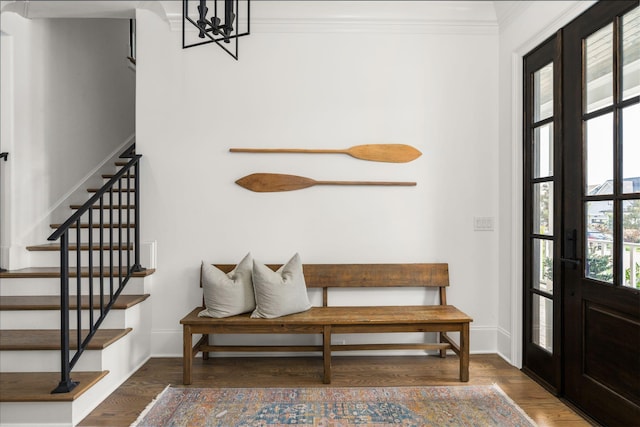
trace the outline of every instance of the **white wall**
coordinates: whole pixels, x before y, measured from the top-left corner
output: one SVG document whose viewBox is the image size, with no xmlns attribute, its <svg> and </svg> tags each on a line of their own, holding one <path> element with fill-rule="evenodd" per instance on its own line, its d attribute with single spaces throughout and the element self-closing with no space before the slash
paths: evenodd
<svg viewBox="0 0 640 427">
<path fill-rule="evenodd" d="M 501 6 L 504 18 L 500 23 L 500 43 L 499 66 L 500 86 L 499 107 L 499 215 L 501 219 L 499 227 L 499 288 L 497 296 L 499 300 L 498 345 L 497 352 L 520 368 L 522 361 L 522 248 L 523 220 L 522 203 L 522 160 L 523 156 L 522 141 L 522 93 L 523 89 L 522 66 L 523 56 L 544 41 L 594 3 L 593 1 L 530 1 L 528 2 L 505 2 Z"/>
<path fill-rule="evenodd" d="M 2 13 L 3 44 L 11 40 L 13 54 L 9 65 L 13 91 L 11 100 L 3 92 L 3 106 L 8 105 L 13 115 L 3 115 L 2 127 L 14 129 L 7 141 L 3 136 L 2 149 L 10 152 L 9 200 L 5 209 L 10 209 L 10 233 L 2 235 L 5 252 L 10 252 L 9 268 L 29 266 L 25 245 L 44 243 L 51 231 L 47 225 L 55 218 L 54 211 L 77 185 L 115 150 L 131 137 L 135 129 L 135 75 L 127 66 L 126 57 L 128 53 L 128 20 L 92 19 L 43 19 L 27 20 L 13 13 Z"/>
<path fill-rule="evenodd" d="M 403 262 L 449 262 L 451 281 L 448 300 L 472 316 L 472 352 L 495 352 L 498 305 L 498 232 L 474 232 L 473 217 L 498 217 L 498 35 L 491 3 L 446 2 L 446 7 L 430 2 L 409 2 L 389 20 L 381 18 L 388 2 L 264 2 L 252 3 L 252 35 L 241 40 L 238 63 L 214 45 L 181 50 L 181 35 L 150 12 L 138 10 L 137 148 L 142 155 L 142 240 L 157 240 L 158 269 L 154 277 L 153 355 L 181 355 L 181 318 L 202 301 L 198 281 L 200 262 L 237 262 L 250 250 L 259 262 L 284 262 L 297 251 L 306 263 Z M 410 144 L 422 150 L 423 156 L 407 165 L 367 162 L 340 155 L 261 155 L 228 153 L 230 147 L 282 147 L 327 148 L 386 142 Z M 290 173 L 325 180 L 378 180 L 417 181 L 417 187 L 395 188 L 367 187 L 316 187 L 288 193 L 253 193 L 233 184 L 236 179 L 254 172 Z M 358 303 L 359 297 L 351 293 L 343 303 Z M 356 15 L 360 3 L 367 13 Z"/>
</svg>

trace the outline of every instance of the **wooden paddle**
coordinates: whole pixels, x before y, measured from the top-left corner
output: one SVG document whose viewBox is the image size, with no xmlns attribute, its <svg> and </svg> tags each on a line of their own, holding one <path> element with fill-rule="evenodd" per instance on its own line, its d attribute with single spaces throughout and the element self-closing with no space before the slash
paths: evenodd
<svg viewBox="0 0 640 427">
<path fill-rule="evenodd" d="M 367 185 L 390 186 L 415 186 L 417 182 L 391 182 L 369 181 L 317 181 L 310 178 L 299 176 L 283 174 L 261 173 L 255 173 L 236 180 L 236 184 L 255 192 L 278 192 L 302 189 L 317 185 Z"/>
<path fill-rule="evenodd" d="M 264 153 L 331 153 L 348 154 L 353 157 L 359 159 L 373 161 L 399 163 L 409 162 L 419 157 L 422 153 L 412 146 L 401 144 L 369 144 L 354 146 L 347 149 L 310 149 L 282 148 L 270 149 L 244 148 L 231 148 L 229 152 Z"/>
</svg>

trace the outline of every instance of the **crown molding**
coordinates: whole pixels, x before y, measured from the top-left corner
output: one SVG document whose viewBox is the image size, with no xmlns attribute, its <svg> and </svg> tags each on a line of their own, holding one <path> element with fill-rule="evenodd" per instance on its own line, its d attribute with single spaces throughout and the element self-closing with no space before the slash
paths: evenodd
<svg viewBox="0 0 640 427">
<path fill-rule="evenodd" d="M 528 1 L 494 1 L 494 7 L 495 7 L 498 24 L 501 32 L 507 28 L 520 16 L 528 9 L 531 3 Z"/>
<path fill-rule="evenodd" d="M 441 21 L 409 19 L 405 20 L 390 20 L 356 19 L 352 18 L 344 19 L 319 19 L 307 18 L 303 19 L 251 19 L 251 33 L 373 33 L 396 34 L 498 34 L 498 25 L 494 22 L 464 21 Z M 182 14 L 167 15 L 172 31 L 182 31 Z M 188 27 L 187 31 L 197 32 L 195 28 Z"/>
</svg>

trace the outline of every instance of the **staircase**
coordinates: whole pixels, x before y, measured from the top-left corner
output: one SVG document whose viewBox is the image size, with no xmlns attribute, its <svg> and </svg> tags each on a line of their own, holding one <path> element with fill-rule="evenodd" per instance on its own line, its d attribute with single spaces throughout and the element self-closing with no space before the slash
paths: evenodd
<svg viewBox="0 0 640 427">
<path fill-rule="evenodd" d="M 88 222 L 68 223 L 69 232 L 59 241 L 28 246 L 33 267 L 0 272 L 0 426 L 35 425 L 71 426 L 78 423 L 150 357 L 151 308 L 149 294 L 153 269 L 131 268 L 139 238 L 131 239 L 135 225 L 130 221 L 136 206 L 129 196 L 134 178 L 128 171 L 126 176 L 117 179 L 117 184 L 89 208 Z M 67 338 L 68 352 L 62 351 L 61 326 L 68 322 L 70 332 Z M 65 381 L 65 366 L 71 370 L 65 383 L 73 385 L 70 391 L 51 393 Z M 61 271 L 68 279 L 68 296 L 61 295 Z M 124 161 L 115 163 L 115 174 L 132 162 Z M 102 175 L 105 182 L 113 182 L 114 175 Z M 67 320 L 60 310 L 65 304 L 68 308 Z M 89 188 L 88 198 L 101 190 Z M 71 205 L 72 214 L 83 206 Z M 66 271 L 59 266 L 66 262 L 69 267 Z M 94 331 L 89 327 L 98 323 L 99 329 Z M 61 245 L 68 245 L 68 251 L 61 251 Z M 61 224 L 51 224 L 52 229 L 58 229 Z M 108 314 L 102 321 L 100 316 L 108 310 Z M 93 336 L 87 343 L 83 340 L 89 335 Z"/>
</svg>

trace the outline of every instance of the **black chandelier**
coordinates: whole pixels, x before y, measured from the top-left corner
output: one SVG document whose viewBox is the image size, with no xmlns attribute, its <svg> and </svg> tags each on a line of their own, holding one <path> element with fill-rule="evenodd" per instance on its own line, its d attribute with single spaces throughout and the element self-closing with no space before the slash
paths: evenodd
<svg viewBox="0 0 640 427">
<path fill-rule="evenodd" d="M 212 43 L 216 43 L 235 59 L 238 59 L 238 38 L 250 34 L 249 18 L 250 14 L 250 0 L 199 0 L 183 0 L 183 24 L 182 28 L 183 42 L 183 48 L 187 48 Z M 196 32 L 189 26 L 190 31 L 187 30 L 187 21 L 196 28 Z"/>
</svg>

